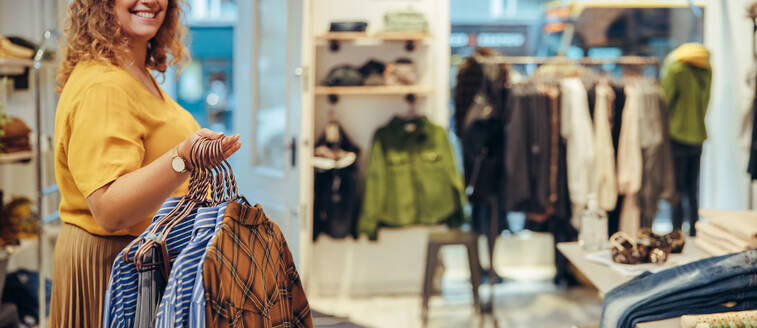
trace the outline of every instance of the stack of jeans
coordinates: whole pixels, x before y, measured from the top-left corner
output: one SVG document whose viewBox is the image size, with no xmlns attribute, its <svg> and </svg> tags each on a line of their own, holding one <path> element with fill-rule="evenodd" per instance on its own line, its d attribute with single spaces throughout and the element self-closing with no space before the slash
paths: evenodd
<svg viewBox="0 0 757 328">
<path fill-rule="evenodd" d="M 645 273 L 612 290 L 605 295 L 600 328 L 616 327 L 620 328 L 633 327 L 639 323 L 668 319 L 688 314 L 718 313 L 745 310 L 757 309 L 757 249 L 748 251 L 710 258 L 665 270 L 655 274 Z"/>
</svg>

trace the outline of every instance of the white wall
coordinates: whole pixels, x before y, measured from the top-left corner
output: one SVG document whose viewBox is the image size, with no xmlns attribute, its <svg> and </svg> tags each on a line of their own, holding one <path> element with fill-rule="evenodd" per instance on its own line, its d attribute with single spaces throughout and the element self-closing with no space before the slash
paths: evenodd
<svg viewBox="0 0 757 328">
<path fill-rule="evenodd" d="M 413 53 L 405 51 L 403 43 L 371 44 L 343 44 L 339 52 L 330 52 L 325 42 L 316 46 L 314 65 L 315 83 L 320 83 L 333 66 L 344 63 L 360 65 L 372 57 L 388 63 L 400 57 L 412 58 L 422 76 L 421 84 L 434 86 L 435 91 L 427 97 L 419 97 L 418 112 L 424 112 L 435 123 L 446 126 L 449 120 L 449 52 L 448 39 L 450 28 L 448 0 L 318 0 L 313 3 L 310 35 L 326 33 L 332 20 L 367 20 L 369 33 L 380 31 L 384 12 L 391 9 L 403 9 L 410 6 L 426 14 L 433 39 L 418 45 Z M 360 241 L 330 239 L 324 236 L 314 245 L 310 261 L 312 272 L 309 282 L 311 292 L 322 294 L 390 294 L 420 291 L 425 260 L 426 237 L 429 231 L 441 227 L 382 229 L 377 242 L 369 242 L 364 236 Z M 372 137 L 376 129 L 389 121 L 394 115 L 406 113 L 409 108 L 402 95 L 394 96 L 342 96 L 334 108 L 336 116 L 352 139 L 361 147 L 361 173 L 367 161 Z M 327 121 L 330 107 L 325 96 L 318 96 L 313 104 L 314 138 L 321 134 Z M 312 184 L 303 183 L 303 187 L 313 191 Z M 308 114 L 303 113 L 303 119 L 307 120 Z M 308 220 L 312 220 L 312 212 Z"/>
<path fill-rule="evenodd" d="M 701 208 L 744 209 L 748 207 L 749 189 L 749 180 L 746 170 L 749 155 L 748 151 L 738 140 L 743 117 L 743 110 L 749 107 L 748 100 L 744 95 L 754 91 L 746 89 L 746 81 L 749 70 L 753 68 L 755 62 L 752 53 L 752 42 L 753 29 L 751 20 L 746 15 L 746 7 L 753 1 L 745 0 L 708 0 L 705 12 L 704 35 L 705 45 L 711 50 L 713 71 L 712 93 L 707 119 L 709 138 L 705 144 L 702 162 L 702 179 L 700 191 Z"/>
</svg>

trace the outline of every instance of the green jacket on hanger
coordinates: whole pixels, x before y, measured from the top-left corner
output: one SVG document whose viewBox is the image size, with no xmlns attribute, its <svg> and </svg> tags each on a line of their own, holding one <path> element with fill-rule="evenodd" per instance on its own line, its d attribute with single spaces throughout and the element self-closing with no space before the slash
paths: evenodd
<svg viewBox="0 0 757 328">
<path fill-rule="evenodd" d="M 449 225 L 454 227 L 462 224 L 464 220 L 462 207 L 465 201 L 465 197 L 462 178 L 457 171 L 447 133 L 443 128 L 432 123 L 426 117 L 404 120 L 396 118 L 375 133 L 365 176 L 365 186 L 363 204 L 358 226 L 358 232 L 367 234 L 371 240 L 376 240 L 379 224 L 396 227 L 424 224 L 433 224 L 445 221 Z"/>
<path fill-rule="evenodd" d="M 666 58 L 662 73 L 662 87 L 667 105 L 671 138 L 679 142 L 692 145 L 702 145 L 707 137 L 705 120 L 710 98 L 712 71 L 709 60 L 709 51 L 701 45 L 693 43 L 681 45 Z"/>
</svg>

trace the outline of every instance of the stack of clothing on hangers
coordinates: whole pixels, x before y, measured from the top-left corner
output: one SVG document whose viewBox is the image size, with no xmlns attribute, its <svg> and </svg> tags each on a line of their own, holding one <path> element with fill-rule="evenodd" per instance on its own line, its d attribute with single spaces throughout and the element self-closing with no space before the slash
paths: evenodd
<svg viewBox="0 0 757 328">
<path fill-rule="evenodd" d="M 711 255 L 717 256 L 744 251 L 745 250 L 757 248 L 757 212 L 751 211 L 729 211 L 707 210 L 700 210 L 700 216 L 707 220 L 696 222 L 697 237 L 695 241 L 696 245 L 702 250 Z"/>
<path fill-rule="evenodd" d="M 167 199 L 146 231 L 120 252 L 113 265 L 105 298 L 103 321 L 103 327 L 209 327 L 228 326 L 261 327 L 313 327 L 309 306 L 288 245 L 279 227 L 267 217 L 260 205 L 251 206 L 245 199 L 237 194 L 233 173 L 227 162 L 223 161 L 214 165 L 202 165 L 204 169 L 193 169 L 188 194 L 182 198 L 176 197 Z M 220 143 L 212 147 L 215 151 L 209 158 L 222 158 Z M 193 159 L 192 163 L 202 163 Z"/>
<path fill-rule="evenodd" d="M 622 119 L 618 151 L 617 167 L 618 171 L 618 191 L 625 196 L 621 213 L 619 230 L 634 233 L 641 227 L 651 228 L 660 200 L 674 201 L 676 195 L 675 184 L 675 176 L 670 145 L 670 136 L 667 118 L 667 109 L 660 87 L 656 82 L 646 79 L 636 79 L 626 84 L 625 90 L 627 99 Z"/>
<path fill-rule="evenodd" d="M 504 84 L 490 82 L 480 88 L 489 94 L 506 96 L 497 98 L 486 98 L 493 110 L 502 108 L 502 125 L 496 128 L 503 131 L 499 144 L 504 146 L 501 170 L 506 173 L 493 178 L 502 180 L 495 189 L 501 202 L 508 210 L 566 218 L 574 217 L 583 210 L 592 195 L 597 195 L 601 209 L 611 211 L 621 208 L 624 223 L 631 230 L 650 226 L 657 211 L 657 201 L 673 199 L 674 193 L 673 171 L 670 149 L 666 107 L 660 87 L 654 80 L 638 77 L 628 77 L 615 81 L 600 78 L 584 68 L 563 65 L 541 67 L 537 76 L 525 82 Z M 469 106 L 456 109 L 457 125 L 464 125 L 466 116 L 477 103 L 471 100 Z M 622 207 L 617 195 L 627 195 L 629 199 Z M 568 198 L 571 204 L 558 204 Z M 482 181 L 488 181 L 493 177 L 483 176 Z M 477 91 L 473 89 L 466 92 L 475 95 Z M 466 166 L 466 172 L 473 169 Z"/>
<path fill-rule="evenodd" d="M 632 235 L 641 227 L 651 227 L 660 200 L 674 199 L 674 176 L 670 151 L 667 112 L 660 86 L 653 80 L 634 75 L 613 81 L 599 76 L 586 67 L 572 65 L 569 61 L 545 65 L 539 68 L 533 77 L 514 83 L 507 77 L 512 75 L 495 54 L 480 51 L 473 57 L 466 59 L 458 74 L 458 85 L 455 90 L 455 126 L 463 146 L 465 175 L 471 203 L 486 206 L 489 198 L 494 197 L 501 210 L 527 213 L 526 229 L 553 232 L 556 242 L 575 240 L 578 217 L 592 197 L 597 197 L 601 208 L 609 212 L 610 234 L 618 231 L 621 224 Z M 563 266 L 559 252 L 556 257 L 558 270 Z"/>
<path fill-rule="evenodd" d="M 365 175 L 365 185 L 361 213 L 358 224 L 358 231 L 368 235 L 371 240 L 377 239 L 379 226 L 397 227 L 424 224 L 435 224 L 444 222 L 453 227 L 460 226 L 464 221 L 463 209 L 464 199 L 463 184 L 456 168 L 447 132 L 424 116 L 405 118 L 395 117 L 386 125 L 375 132 Z"/>
</svg>

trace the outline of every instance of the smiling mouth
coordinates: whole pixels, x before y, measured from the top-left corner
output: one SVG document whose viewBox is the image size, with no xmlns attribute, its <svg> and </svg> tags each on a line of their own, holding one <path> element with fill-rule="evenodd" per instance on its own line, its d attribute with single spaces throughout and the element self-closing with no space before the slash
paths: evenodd
<svg viewBox="0 0 757 328">
<path fill-rule="evenodd" d="M 155 18 L 156 14 L 155 12 L 148 12 L 141 11 L 137 12 L 134 12 L 133 14 L 139 17 L 151 19 L 151 18 Z"/>
</svg>

